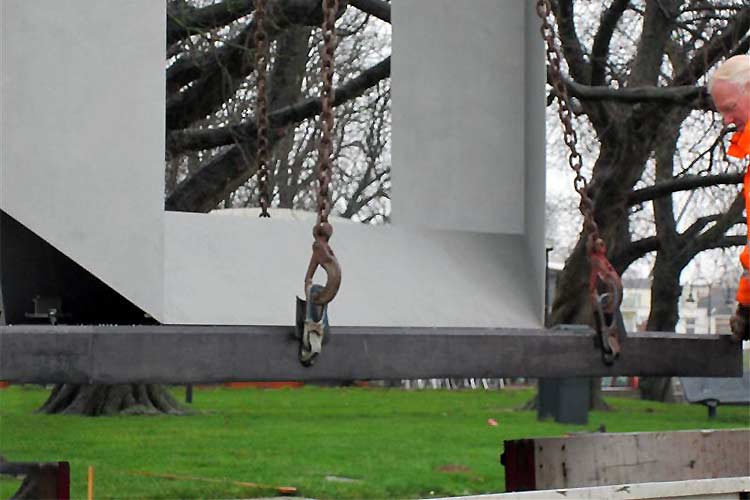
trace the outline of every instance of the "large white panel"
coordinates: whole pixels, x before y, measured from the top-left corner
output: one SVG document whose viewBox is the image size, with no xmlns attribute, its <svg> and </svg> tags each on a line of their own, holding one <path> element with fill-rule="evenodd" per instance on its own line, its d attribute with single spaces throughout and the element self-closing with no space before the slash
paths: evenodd
<svg viewBox="0 0 750 500">
<path fill-rule="evenodd" d="M 0 0 L 2 30 L 0 108 L 0 207 L 163 323 L 289 325 L 294 317 L 294 295 L 300 293 L 312 242 L 310 222 L 163 212 L 164 104 L 164 1 L 157 0 Z M 393 226 L 376 228 L 338 222 L 332 244 L 343 266 L 343 285 L 330 311 L 335 325 L 412 326 L 475 326 L 540 327 L 543 249 L 540 200 L 544 187 L 539 152 L 529 153 L 543 116 L 526 119 L 536 95 L 526 91 L 525 79 L 539 76 L 525 65 L 527 42 L 523 0 L 402 0 L 394 3 L 393 130 Z"/>
<path fill-rule="evenodd" d="M 0 86 L 0 207 L 140 307 L 160 318 L 163 298 L 163 212 L 165 1 L 161 0 L 0 0 L 1 63 Z"/>
<path fill-rule="evenodd" d="M 546 124 L 545 116 L 546 100 L 545 86 L 546 82 L 546 68 L 544 46 L 540 31 L 541 22 L 537 14 L 535 2 L 527 1 L 525 7 L 525 86 L 524 142 L 525 166 L 525 225 L 526 243 L 530 258 L 529 278 L 538 288 L 532 291 L 536 298 L 539 310 L 544 309 L 544 287 L 546 271 L 546 244 L 545 235 L 546 201 Z"/>
<path fill-rule="evenodd" d="M 399 0 L 392 3 L 393 34 L 392 39 L 393 190 L 393 222 L 421 226 L 483 232 L 524 234 L 525 228 L 524 197 L 526 193 L 524 168 L 525 68 L 525 0 Z"/>
<path fill-rule="evenodd" d="M 401 326 L 495 326 L 535 328 L 541 326 L 541 314 L 534 298 L 535 283 L 528 281 L 529 262 L 523 238 L 519 236 L 388 227 L 368 227 L 360 224 L 334 222 L 335 232 L 331 242 L 343 268 L 343 281 L 339 294 L 331 305 L 330 314 L 334 325 Z M 173 324 L 288 325 L 294 321 L 294 294 L 301 294 L 312 241 L 310 222 L 203 214 L 166 213 L 166 279 L 165 322 Z"/>
</svg>

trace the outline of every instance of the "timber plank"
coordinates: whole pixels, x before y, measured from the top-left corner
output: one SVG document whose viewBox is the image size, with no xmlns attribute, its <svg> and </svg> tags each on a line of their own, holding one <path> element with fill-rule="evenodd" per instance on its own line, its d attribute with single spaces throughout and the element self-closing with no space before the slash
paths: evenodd
<svg viewBox="0 0 750 500">
<path fill-rule="evenodd" d="M 18 325 L 0 327 L 0 380 L 23 383 L 211 383 L 238 381 L 330 380 L 357 380 L 453 377 L 457 378 L 613 376 L 617 375 L 730 377 L 742 374 L 741 346 L 731 343 L 727 335 L 691 335 L 645 332 L 631 334 L 624 346 L 622 357 L 611 366 L 604 366 L 594 345 L 592 330 L 548 330 L 538 329 L 336 327 L 315 366 L 306 369 L 297 361 L 297 341 L 292 337 L 292 327 L 266 326 L 74 326 Z"/>
</svg>

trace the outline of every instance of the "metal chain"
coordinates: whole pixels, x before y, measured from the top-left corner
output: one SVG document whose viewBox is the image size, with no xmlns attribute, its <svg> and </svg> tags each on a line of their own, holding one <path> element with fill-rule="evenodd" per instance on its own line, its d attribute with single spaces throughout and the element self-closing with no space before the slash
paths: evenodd
<svg viewBox="0 0 750 500">
<path fill-rule="evenodd" d="M 334 231 L 328 220 L 331 209 L 331 198 L 329 190 L 332 177 L 332 134 L 334 123 L 333 107 L 334 99 L 333 81 L 334 71 L 334 60 L 336 43 L 335 24 L 338 7 L 338 0 L 323 0 L 323 20 L 322 29 L 324 44 L 321 56 L 322 63 L 321 118 L 321 137 L 318 150 L 318 166 L 317 221 L 313 229 L 314 242 L 312 255 L 305 278 L 305 294 L 317 305 L 325 305 L 332 301 L 338 291 L 341 280 L 341 268 L 328 242 Z M 320 266 L 327 272 L 327 283 L 321 291 L 311 293 L 312 282 L 315 271 Z"/>
<path fill-rule="evenodd" d="M 268 183 L 268 167 L 269 147 L 268 132 L 269 124 L 267 104 L 267 78 L 268 56 L 268 36 L 265 29 L 266 11 L 266 0 L 255 0 L 255 31 L 254 35 L 255 51 L 255 62 L 257 78 L 256 113 L 257 142 L 256 153 L 256 159 L 258 180 L 259 202 L 261 209 L 260 217 L 270 218 L 268 210 L 270 199 Z"/>
<path fill-rule="evenodd" d="M 541 31 L 546 44 L 546 54 L 551 80 L 558 102 L 558 114 L 564 130 L 564 140 L 570 151 L 569 159 L 569 166 L 575 172 L 574 187 L 581 198 L 579 208 L 584 218 L 584 228 L 589 235 L 590 240 L 595 241 L 599 239 L 598 227 L 594 219 L 593 210 L 593 202 L 588 193 L 588 180 L 581 174 L 582 162 L 582 157 L 577 149 L 577 135 L 572 123 L 573 113 L 570 106 L 570 99 L 561 74 L 561 64 L 562 56 L 556 44 L 557 37 L 554 26 L 550 19 L 552 12 L 549 0 L 537 0 L 537 12 L 542 21 Z"/>
<path fill-rule="evenodd" d="M 335 24 L 338 7 L 338 0 L 323 0 L 323 20 L 322 29 L 324 45 L 321 56 L 322 62 L 321 75 L 322 79 L 321 102 L 322 106 L 321 117 L 321 137 L 319 145 L 318 174 L 318 198 L 317 202 L 318 218 L 315 233 L 319 234 L 322 224 L 327 224 L 331 208 L 329 189 L 332 176 L 331 156 L 332 152 L 332 133 L 334 125 L 333 105 L 334 97 L 333 83 L 334 69 L 334 60 L 336 43 Z"/>
<path fill-rule="evenodd" d="M 570 99 L 561 74 L 561 66 L 562 56 L 556 44 L 557 37 L 553 24 L 550 20 L 552 13 L 550 0 L 537 0 L 537 12 L 542 21 L 542 34 L 546 44 L 546 53 L 551 82 L 558 100 L 558 112 L 564 131 L 564 140 L 570 151 L 569 162 L 571 169 L 575 172 L 574 187 L 581 197 L 579 207 L 584 219 L 584 230 L 588 235 L 586 247 L 590 267 L 589 278 L 589 293 L 598 341 L 600 345 L 603 362 L 609 366 L 619 357 L 622 348 L 621 343 L 626 335 L 619 311 L 622 298 L 622 280 L 607 258 L 607 248 L 600 236 L 593 212 L 593 202 L 588 192 L 588 180 L 581 174 L 582 158 L 577 149 L 577 135 L 572 124 L 573 114 L 570 107 Z"/>
</svg>

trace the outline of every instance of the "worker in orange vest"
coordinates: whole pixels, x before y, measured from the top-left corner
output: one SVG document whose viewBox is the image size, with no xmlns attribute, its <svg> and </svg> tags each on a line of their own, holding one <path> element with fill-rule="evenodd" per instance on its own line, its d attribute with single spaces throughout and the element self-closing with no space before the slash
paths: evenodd
<svg viewBox="0 0 750 500">
<path fill-rule="evenodd" d="M 717 69 L 709 83 L 709 90 L 717 110 L 722 114 L 725 125 L 736 124 L 737 132 L 732 136 L 728 155 L 746 162 L 750 154 L 750 55 L 740 55 L 729 58 Z M 736 312 L 730 321 L 733 337 L 737 341 L 750 339 L 750 177 L 750 166 L 746 165 L 743 186 L 743 195 L 745 199 L 747 230 L 747 243 L 739 258 L 743 269 L 738 287 L 737 298 L 738 304 Z"/>
</svg>

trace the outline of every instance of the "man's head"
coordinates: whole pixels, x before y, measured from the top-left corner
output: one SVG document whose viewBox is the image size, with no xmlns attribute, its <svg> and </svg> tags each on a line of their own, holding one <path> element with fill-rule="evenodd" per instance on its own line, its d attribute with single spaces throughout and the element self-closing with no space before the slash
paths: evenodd
<svg viewBox="0 0 750 500">
<path fill-rule="evenodd" d="M 731 58 L 724 62 L 715 72 L 709 84 L 709 89 L 717 109 L 722 115 L 726 124 L 735 124 L 741 131 L 750 119 L 750 55 L 739 55 Z"/>
</svg>

